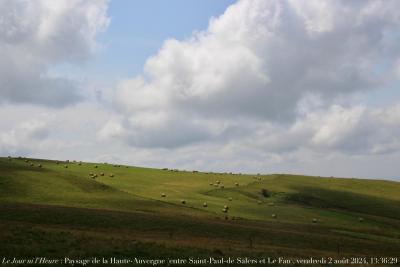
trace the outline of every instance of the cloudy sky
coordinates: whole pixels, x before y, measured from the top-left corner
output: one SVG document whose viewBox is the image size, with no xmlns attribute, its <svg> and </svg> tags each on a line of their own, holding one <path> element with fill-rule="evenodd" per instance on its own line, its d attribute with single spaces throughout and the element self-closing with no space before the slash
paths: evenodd
<svg viewBox="0 0 400 267">
<path fill-rule="evenodd" d="M 122 1 L 90 0 L 0 0 L 0 155 L 115 162 L 140 166 L 257 173 L 297 173 L 332 176 L 398 179 L 400 154 L 400 0 L 331 0 L 218 0 Z"/>
</svg>

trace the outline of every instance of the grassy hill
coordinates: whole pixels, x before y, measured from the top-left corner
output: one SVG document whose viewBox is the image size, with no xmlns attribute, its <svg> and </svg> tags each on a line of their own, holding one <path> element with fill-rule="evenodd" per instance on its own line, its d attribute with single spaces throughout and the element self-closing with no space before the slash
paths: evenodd
<svg viewBox="0 0 400 267">
<path fill-rule="evenodd" d="M 129 257 L 174 258 L 229 257 L 302 257 L 319 256 L 339 258 L 353 256 L 400 256 L 400 183 L 380 180 L 347 179 L 276 174 L 268 175 L 245 175 L 152 169 L 99 163 L 60 162 L 45 160 L 17 158 L 0 158 L 0 256 L 17 257 L 34 257 L 38 255 L 52 257 Z M 225 204 L 229 208 L 223 211 Z"/>
</svg>

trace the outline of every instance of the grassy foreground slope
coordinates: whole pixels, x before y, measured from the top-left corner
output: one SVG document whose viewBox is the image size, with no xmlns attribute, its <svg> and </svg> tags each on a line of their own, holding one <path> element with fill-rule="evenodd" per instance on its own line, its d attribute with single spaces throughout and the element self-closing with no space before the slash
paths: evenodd
<svg viewBox="0 0 400 267">
<path fill-rule="evenodd" d="M 32 159 L 0 158 L 0 256 L 67 256 L 76 257 L 107 256 L 176 257 L 240 256 L 257 257 L 299 257 L 322 256 L 330 257 L 361 256 L 400 256 L 400 183 L 378 180 L 345 179 L 288 175 L 243 175 L 162 170 L 105 164 L 65 162 Z M 222 211 L 225 205 L 229 206 L 227 213 Z M 95 178 L 90 177 L 89 173 L 98 174 Z"/>
</svg>

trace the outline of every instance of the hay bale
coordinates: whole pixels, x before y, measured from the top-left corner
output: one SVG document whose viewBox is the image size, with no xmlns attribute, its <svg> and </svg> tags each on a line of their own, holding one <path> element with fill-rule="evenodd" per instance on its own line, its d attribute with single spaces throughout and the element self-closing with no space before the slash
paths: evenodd
<svg viewBox="0 0 400 267">
<path fill-rule="evenodd" d="M 95 165 L 94 168 L 98 168 L 98 165 Z"/>
<path fill-rule="evenodd" d="M 277 215 L 276 214 L 272 214 L 271 217 L 275 219 L 277 218 Z"/>
<path fill-rule="evenodd" d="M 223 189 L 224 189 L 224 185 L 220 185 L 220 188 Z"/>
<path fill-rule="evenodd" d="M 203 205 L 203 207 L 208 207 L 207 202 L 204 202 Z"/>
<path fill-rule="evenodd" d="M 214 184 L 214 187 L 219 187 L 219 185 L 218 184 Z"/>
<path fill-rule="evenodd" d="M 231 201 L 233 200 L 232 197 L 229 197 L 228 200 Z"/>
<path fill-rule="evenodd" d="M 31 164 L 29 165 L 33 167 L 35 165 L 33 163 L 29 163 Z"/>
<path fill-rule="evenodd" d="M 220 184 L 220 181 L 218 180 L 214 183 L 219 184 Z"/>
<path fill-rule="evenodd" d="M 262 201 L 258 200 L 258 202 L 257 202 L 259 205 L 262 204 Z"/>
<path fill-rule="evenodd" d="M 42 165 L 40 164 L 37 165 L 39 166 L 37 167 L 42 168 Z"/>
<path fill-rule="evenodd" d="M 210 187 L 211 186 L 215 185 L 213 183 L 209 183 Z"/>
<path fill-rule="evenodd" d="M 224 205 L 224 209 L 229 209 L 229 206 L 228 205 Z"/>
<path fill-rule="evenodd" d="M 113 177 L 114 177 L 114 175 L 112 173 L 108 176 Z"/>
<path fill-rule="evenodd" d="M 272 202 L 268 203 L 268 206 L 272 206 L 276 205 Z"/>
<path fill-rule="evenodd" d="M 239 183 L 237 182 L 234 183 L 236 184 L 234 185 L 239 186 Z"/>
<path fill-rule="evenodd" d="M 363 222 L 365 220 L 361 217 L 358 218 L 359 222 Z"/>
<path fill-rule="evenodd" d="M 68 168 L 68 165 L 64 165 L 64 168 Z"/>
<path fill-rule="evenodd" d="M 312 220 L 313 223 L 317 223 L 318 221 L 318 219 L 314 218 Z"/>
<path fill-rule="evenodd" d="M 227 213 L 228 211 L 229 210 L 224 208 L 223 207 L 222 212 Z"/>
<path fill-rule="evenodd" d="M 104 176 L 104 173 L 102 172 L 101 171 L 100 176 Z"/>
<path fill-rule="evenodd" d="M 183 204 L 186 204 L 186 201 L 185 200 L 181 200 L 182 205 Z"/>
<path fill-rule="evenodd" d="M 162 192 L 161 197 L 166 197 L 166 195 L 167 194 L 163 193 Z"/>
<path fill-rule="evenodd" d="M 91 172 L 90 171 L 89 176 L 93 176 L 94 174 L 95 173 Z"/>
<path fill-rule="evenodd" d="M 82 165 L 82 162 L 79 162 L 78 165 Z"/>
</svg>

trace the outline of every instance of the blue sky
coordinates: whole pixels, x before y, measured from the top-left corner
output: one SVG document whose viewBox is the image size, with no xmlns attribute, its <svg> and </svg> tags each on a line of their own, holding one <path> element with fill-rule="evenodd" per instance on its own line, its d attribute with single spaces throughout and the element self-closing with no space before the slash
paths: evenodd
<svg viewBox="0 0 400 267">
<path fill-rule="evenodd" d="M 166 39 L 173 38 L 180 40 L 189 38 L 194 31 L 206 31 L 210 18 L 220 16 L 230 4 L 236 2 L 232 0 L 179 0 L 163 1 L 155 0 L 139 1 L 115 0 L 109 2 L 108 12 L 111 22 L 106 30 L 98 34 L 97 40 L 101 48 L 90 60 L 80 67 L 67 65 L 58 66 L 58 73 L 73 75 L 82 79 L 101 81 L 107 86 L 111 86 L 121 79 L 141 74 L 145 60 L 158 51 Z"/>
</svg>

